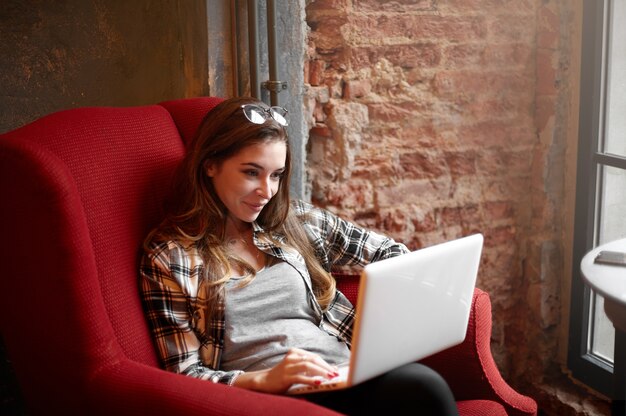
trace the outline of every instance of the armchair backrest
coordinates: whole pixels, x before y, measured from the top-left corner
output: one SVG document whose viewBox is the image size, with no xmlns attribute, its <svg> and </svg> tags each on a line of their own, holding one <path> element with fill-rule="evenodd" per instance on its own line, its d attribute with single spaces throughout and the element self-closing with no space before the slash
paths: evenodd
<svg viewBox="0 0 626 416">
<path fill-rule="evenodd" d="M 207 97 L 166 102 L 159 105 L 123 108 L 103 107 L 66 110 L 39 119 L 26 126 L 0 136 L 0 191 L 4 198 L 0 206 L 0 256 L 4 269 L 0 276 L 0 329 L 25 395 L 51 387 L 50 377 L 57 377 L 58 391 L 50 391 L 50 395 L 64 395 L 91 373 L 123 356 L 151 366 L 158 365 L 138 293 L 138 262 L 141 243 L 148 232 L 161 218 L 161 203 L 174 170 L 184 154 L 184 143 L 189 141 L 205 113 L 221 100 Z"/>
</svg>

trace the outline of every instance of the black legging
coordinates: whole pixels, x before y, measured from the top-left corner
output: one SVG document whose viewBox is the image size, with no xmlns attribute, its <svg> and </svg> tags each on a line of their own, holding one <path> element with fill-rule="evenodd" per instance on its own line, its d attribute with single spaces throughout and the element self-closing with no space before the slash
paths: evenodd
<svg viewBox="0 0 626 416">
<path fill-rule="evenodd" d="M 411 363 L 353 387 L 347 389 L 325 392 L 313 393 L 303 396 L 306 400 L 348 415 L 369 415 L 374 414 L 415 415 L 458 416 L 456 402 L 450 389 L 445 381 L 437 372 L 419 363 Z"/>
</svg>

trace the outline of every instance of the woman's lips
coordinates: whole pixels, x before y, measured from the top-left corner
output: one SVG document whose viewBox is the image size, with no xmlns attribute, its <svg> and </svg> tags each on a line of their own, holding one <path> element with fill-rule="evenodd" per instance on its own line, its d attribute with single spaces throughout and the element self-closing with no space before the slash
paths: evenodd
<svg viewBox="0 0 626 416">
<path fill-rule="evenodd" d="M 256 212 L 260 212 L 264 207 L 267 204 L 263 203 L 252 203 L 246 202 L 245 204 L 252 210 Z"/>
</svg>

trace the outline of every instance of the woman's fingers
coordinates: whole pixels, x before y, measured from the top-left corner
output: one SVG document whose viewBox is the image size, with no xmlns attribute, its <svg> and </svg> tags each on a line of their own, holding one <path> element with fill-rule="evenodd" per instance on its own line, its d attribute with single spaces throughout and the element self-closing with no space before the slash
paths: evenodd
<svg viewBox="0 0 626 416">
<path fill-rule="evenodd" d="M 319 384 L 322 378 L 327 379 L 333 378 L 338 375 L 336 367 L 332 366 L 322 359 L 319 355 L 308 352 L 307 351 L 293 348 L 286 356 L 292 365 L 292 367 L 297 373 L 298 382 L 308 384 Z"/>
<path fill-rule="evenodd" d="M 338 375 L 337 368 L 330 365 L 326 362 L 319 356 L 314 356 L 311 360 L 306 362 L 311 364 L 316 369 L 321 371 L 326 374 L 318 374 L 324 376 L 327 378 L 332 378 Z"/>
<path fill-rule="evenodd" d="M 325 361 L 318 355 L 301 349 L 293 348 L 288 352 L 287 357 L 291 362 L 296 363 L 304 364 L 308 363 L 312 363 L 330 372 L 334 372 L 337 370 L 336 367 L 332 366 Z"/>
</svg>

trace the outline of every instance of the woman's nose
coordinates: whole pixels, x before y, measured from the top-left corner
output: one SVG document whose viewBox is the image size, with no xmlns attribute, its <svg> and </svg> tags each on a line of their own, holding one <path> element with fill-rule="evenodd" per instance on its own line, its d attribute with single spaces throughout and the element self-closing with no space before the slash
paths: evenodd
<svg viewBox="0 0 626 416">
<path fill-rule="evenodd" d="M 262 180 L 257 191 L 258 195 L 268 200 L 273 196 L 273 190 L 272 183 L 270 178 L 269 178 Z"/>
</svg>

